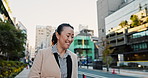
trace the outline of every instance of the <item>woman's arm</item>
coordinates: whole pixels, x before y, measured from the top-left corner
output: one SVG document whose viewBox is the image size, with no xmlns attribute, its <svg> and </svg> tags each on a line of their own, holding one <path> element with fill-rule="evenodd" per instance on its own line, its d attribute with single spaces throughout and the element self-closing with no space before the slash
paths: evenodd
<svg viewBox="0 0 148 78">
<path fill-rule="evenodd" d="M 76 57 L 76 68 L 75 66 L 76 70 L 76 77 L 74 78 L 78 78 L 78 63 L 77 54 Z"/>
<path fill-rule="evenodd" d="M 41 76 L 41 71 L 43 58 L 43 55 L 41 50 L 40 49 L 36 56 L 30 71 L 28 78 L 40 78 Z"/>
</svg>

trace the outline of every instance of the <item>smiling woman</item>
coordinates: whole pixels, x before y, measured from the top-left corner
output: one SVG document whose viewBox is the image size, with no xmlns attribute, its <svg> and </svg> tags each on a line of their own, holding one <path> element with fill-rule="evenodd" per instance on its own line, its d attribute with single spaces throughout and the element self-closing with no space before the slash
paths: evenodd
<svg viewBox="0 0 148 78">
<path fill-rule="evenodd" d="M 68 49 L 70 45 L 73 41 L 74 35 L 74 29 L 70 24 L 64 23 L 60 25 L 59 25 L 54 34 L 53 33 L 53 37 L 52 42 L 54 43 L 53 46 L 45 49 L 39 50 L 39 51 L 36 57 L 30 72 L 29 74 L 29 78 L 40 77 L 47 78 L 45 77 L 52 78 L 78 78 L 78 66 L 77 55 L 70 51 Z"/>
</svg>

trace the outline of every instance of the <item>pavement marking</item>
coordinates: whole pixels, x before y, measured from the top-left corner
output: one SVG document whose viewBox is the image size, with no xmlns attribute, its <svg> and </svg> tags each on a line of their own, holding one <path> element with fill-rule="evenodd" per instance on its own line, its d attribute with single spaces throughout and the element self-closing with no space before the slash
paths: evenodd
<svg viewBox="0 0 148 78">
<path fill-rule="evenodd" d="M 89 73 L 79 71 L 78 73 L 80 74 L 84 74 L 84 75 L 96 78 L 109 78 L 107 77 L 102 76 Z"/>
</svg>

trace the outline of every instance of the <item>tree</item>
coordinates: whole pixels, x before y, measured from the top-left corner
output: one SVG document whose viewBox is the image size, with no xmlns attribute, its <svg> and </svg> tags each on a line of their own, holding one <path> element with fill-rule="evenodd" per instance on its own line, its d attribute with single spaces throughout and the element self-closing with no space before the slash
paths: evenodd
<svg viewBox="0 0 148 78">
<path fill-rule="evenodd" d="M 111 49 L 111 45 L 107 44 L 105 44 L 103 52 L 103 62 L 107 67 L 107 71 L 109 71 L 110 64 L 111 64 L 113 59 L 110 55 L 112 52 L 113 54 L 114 49 L 115 48 Z"/>
<path fill-rule="evenodd" d="M 3 22 L 1 20 L 0 25 L 0 53 L 4 54 L 7 58 L 7 59 L 14 60 L 19 60 L 19 58 L 23 57 L 24 53 L 22 52 L 25 50 L 24 46 L 26 39 L 26 34 L 22 33 L 21 30 L 15 28 L 12 24 Z"/>
</svg>

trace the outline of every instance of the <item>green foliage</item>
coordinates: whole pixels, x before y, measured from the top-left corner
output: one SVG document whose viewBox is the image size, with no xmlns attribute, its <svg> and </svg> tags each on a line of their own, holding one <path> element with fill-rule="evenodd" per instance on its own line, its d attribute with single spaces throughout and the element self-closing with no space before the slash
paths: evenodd
<svg viewBox="0 0 148 78">
<path fill-rule="evenodd" d="M 123 28 L 127 26 L 128 24 L 127 20 L 123 21 L 118 25 L 121 26 Z"/>
<path fill-rule="evenodd" d="M 146 23 L 148 23 L 148 18 L 146 18 Z"/>
<path fill-rule="evenodd" d="M 8 0 L 4 0 L 7 6 L 9 12 L 12 12 L 9 6 L 9 4 Z"/>
<path fill-rule="evenodd" d="M 0 78 L 9 78 L 7 77 L 11 78 L 15 78 L 13 77 L 16 76 L 19 72 L 23 70 L 24 66 L 25 67 L 27 66 L 23 63 L 18 61 L 6 61 L 0 60 Z"/>
<path fill-rule="evenodd" d="M 131 25 L 132 27 L 139 26 L 141 21 L 140 22 L 140 18 L 139 20 L 137 15 L 131 15 L 130 20 L 132 21 Z"/>
<path fill-rule="evenodd" d="M 103 63 L 107 64 L 111 64 L 112 60 L 112 57 L 110 55 L 114 50 L 115 49 L 110 49 L 111 46 L 107 44 L 106 45 L 103 51 Z"/>
<path fill-rule="evenodd" d="M 0 17 L 0 22 L 2 22 L 2 19 Z"/>
<path fill-rule="evenodd" d="M 26 39 L 26 34 L 22 33 L 21 30 L 15 28 L 12 24 L 8 23 L 0 22 L 0 51 L 1 53 L 6 55 L 8 59 L 13 60 L 18 60 L 18 59 L 23 57 L 24 54 L 23 53 L 24 49 L 25 50 L 24 46 Z"/>
<path fill-rule="evenodd" d="M 107 67 L 107 71 L 109 71 L 109 67 L 113 60 L 113 59 L 110 55 L 112 52 L 113 54 L 114 48 L 113 49 L 109 48 L 112 47 L 108 44 L 105 44 L 105 46 L 103 52 L 103 62 Z"/>
</svg>

